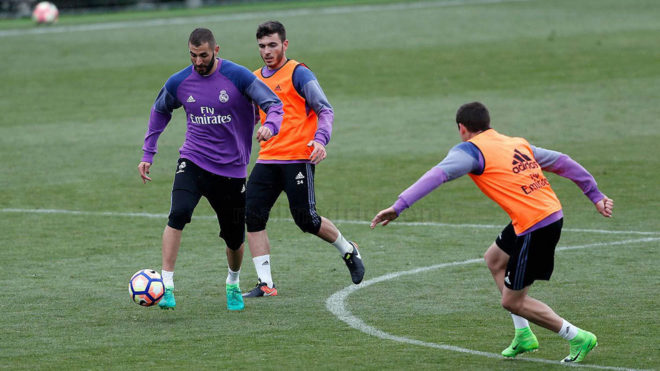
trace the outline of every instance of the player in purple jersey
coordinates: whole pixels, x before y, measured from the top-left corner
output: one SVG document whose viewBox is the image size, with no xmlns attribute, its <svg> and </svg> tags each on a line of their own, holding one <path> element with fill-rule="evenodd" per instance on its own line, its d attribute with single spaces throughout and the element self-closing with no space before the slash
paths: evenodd
<svg viewBox="0 0 660 371">
<path fill-rule="evenodd" d="M 372 229 L 381 223 L 385 225 L 396 218 L 405 210 L 445 182 L 469 174 L 481 189 L 511 215 L 514 224 L 528 215 L 540 216 L 532 219 L 518 232 L 510 222 L 486 252 L 484 258 L 502 296 L 501 305 L 510 312 L 515 326 L 515 337 L 510 346 L 501 352 L 503 356 L 512 358 L 519 354 L 536 350 L 539 346 L 537 339 L 529 327 L 529 321 L 555 332 L 570 342 L 570 354 L 561 362 L 580 362 L 597 344 L 596 336 L 573 325 L 558 315 L 546 304 L 526 294 L 535 279 L 549 280 L 553 270 L 554 252 L 561 233 L 563 214 L 560 204 L 546 179 L 541 177 L 541 170 L 549 171 L 571 180 L 576 183 L 604 217 L 612 217 L 613 201 L 600 192 L 592 175 L 579 164 L 565 154 L 529 145 L 525 139 L 507 137 L 495 132 L 490 126 L 490 118 L 486 107 L 477 101 L 460 106 L 456 116 L 456 122 L 463 142 L 453 147 L 442 161 L 401 194 L 392 206 L 379 212 L 370 223 Z M 545 196 L 540 196 L 536 191 L 547 186 Z M 528 179 L 542 179 L 527 187 Z M 485 178 L 497 180 L 485 183 Z M 518 148 L 529 153 L 524 155 Z"/>
<path fill-rule="evenodd" d="M 267 141 L 279 132 L 283 115 L 282 104 L 279 98 L 263 83 L 244 67 L 227 60 L 218 57 L 219 48 L 211 31 L 203 28 L 197 28 L 190 34 L 188 45 L 192 64 L 171 76 L 160 91 L 152 108 L 143 148 L 144 155 L 137 168 L 144 183 L 151 180 L 149 173 L 157 147 L 158 138 L 170 121 L 173 110 L 183 106 L 186 114 L 187 130 L 176 169 L 171 198 L 171 206 L 167 225 L 162 235 L 162 274 L 166 289 L 165 295 L 158 305 L 165 310 L 175 308 L 173 273 L 184 226 L 190 222 L 194 209 L 202 196 L 206 197 L 216 214 L 220 227 L 220 236 L 225 241 L 229 272 L 226 281 L 227 304 L 228 310 L 242 310 L 244 305 L 239 286 L 239 275 L 244 252 L 245 226 L 245 184 L 255 122 L 255 103 L 267 114 L 266 123 L 255 133 L 258 141 Z"/>
<path fill-rule="evenodd" d="M 313 234 L 331 244 L 338 250 L 350 273 L 352 282 L 359 284 L 364 276 L 364 266 L 356 243 L 347 240 L 330 220 L 317 214 L 314 185 L 315 166 L 326 157 L 326 146 L 330 139 L 334 115 L 332 108 L 312 71 L 303 64 L 287 58 L 285 53 L 288 46 L 285 28 L 279 21 L 269 21 L 258 26 L 256 36 L 261 56 L 265 65 L 254 73 L 267 84 L 283 101 L 285 114 L 280 135 L 269 143 L 262 144 L 258 159 L 249 177 L 247 190 L 246 219 L 249 246 L 258 277 L 257 285 L 244 297 L 256 297 L 277 296 L 271 273 L 270 244 L 266 228 L 271 208 L 281 193 L 286 193 L 291 213 L 296 224 L 302 231 Z"/>
</svg>

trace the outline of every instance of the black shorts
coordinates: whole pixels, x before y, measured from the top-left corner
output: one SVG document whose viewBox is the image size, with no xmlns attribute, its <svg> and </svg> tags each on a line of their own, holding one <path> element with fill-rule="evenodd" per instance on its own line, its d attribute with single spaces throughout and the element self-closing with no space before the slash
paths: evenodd
<svg viewBox="0 0 660 371">
<path fill-rule="evenodd" d="M 511 223 L 506 226 L 495 241 L 498 247 L 509 255 L 504 282 L 507 288 L 514 290 L 520 290 L 530 285 L 536 280 L 549 280 L 552 274 L 554 266 L 554 256 L 555 248 L 560 238 L 563 222 L 563 218 L 549 225 L 522 236 L 517 236 Z"/>
<path fill-rule="evenodd" d="M 172 192 L 170 216 L 168 225 L 173 228 L 182 230 L 185 224 L 190 221 L 194 209 L 202 196 L 206 197 L 217 216 L 220 228 L 220 237 L 224 239 L 230 249 L 238 249 L 244 241 L 245 235 L 245 203 L 246 197 L 245 178 L 232 178 L 214 174 L 201 168 L 189 160 L 181 158 L 178 162 Z"/>
<path fill-rule="evenodd" d="M 247 227 L 248 232 L 257 232 L 265 229 L 272 207 L 283 190 L 288 198 L 290 211 L 298 227 L 305 232 L 317 234 L 321 225 L 321 217 L 316 213 L 314 182 L 315 165 L 307 163 L 272 164 L 257 163 L 254 167 L 248 180 L 247 189 L 247 201 L 246 205 Z"/>
</svg>

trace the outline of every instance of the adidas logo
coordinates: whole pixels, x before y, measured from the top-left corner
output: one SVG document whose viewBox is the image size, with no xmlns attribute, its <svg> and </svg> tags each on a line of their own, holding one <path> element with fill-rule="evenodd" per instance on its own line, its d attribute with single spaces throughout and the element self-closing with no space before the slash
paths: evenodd
<svg viewBox="0 0 660 371">
<path fill-rule="evenodd" d="M 537 162 L 525 154 L 521 152 L 516 148 L 514 151 L 512 163 L 513 167 L 512 168 L 513 173 L 517 174 L 525 170 L 538 168 L 539 166 Z"/>
<path fill-rule="evenodd" d="M 267 260 L 263 262 L 262 265 L 262 266 L 266 266 L 269 265 L 269 260 L 268 262 Z"/>
<path fill-rule="evenodd" d="M 277 91 L 282 91 L 281 86 L 280 88 L 279 83 L 275 88 L 274 90 Z"/>
<path fill-rule="evenodd" d="M 196 101 L 192 95 L 191 94 L 187 100 L 188 103 L 192 103 L 196 102 Z"/>
<path fill-rule="evenodd" d="M 515 148 L 513 158 L 512 165 L 516 165 L 516 164 L 528 161 L 532 161 L 528 156 L 516 149 Z"/>
<path fill-rule="evenodd" d="M 305 178 L 303 174 L 300 172 L 296 175 L 295 179 L 297 180 L 301 180 Z"/>
</svg>

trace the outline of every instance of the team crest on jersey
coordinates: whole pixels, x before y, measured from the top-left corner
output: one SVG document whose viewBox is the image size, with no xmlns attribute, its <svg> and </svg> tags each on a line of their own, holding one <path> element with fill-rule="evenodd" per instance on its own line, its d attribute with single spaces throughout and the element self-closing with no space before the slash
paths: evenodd
<svg viewBox="0 0 660 371">
<path fill-rule="evenodd" d="M 226 91 L 227 90 L 221 90 L 219 96 L 219 100 L 221 103 L 225 103 L 229 100 L 229 96 Z"/>
</svg>

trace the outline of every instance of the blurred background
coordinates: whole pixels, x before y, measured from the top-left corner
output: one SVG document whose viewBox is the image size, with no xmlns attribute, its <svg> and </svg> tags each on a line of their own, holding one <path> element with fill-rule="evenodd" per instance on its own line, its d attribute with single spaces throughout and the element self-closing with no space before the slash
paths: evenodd
<svg viewBox="0 0 660 371">
<path fill-rule="evenodd" d="M 78 13 L 108 11 L 131 10 L 145 10 L 180 7 L 195 8 L 208 5 L 231 4 L 245 2 L 258 2 L 258 0 L 149 0 L 58 0 L 60 1 L 50 1 L 55 4 L 61 13 Z M 19 18 L 30 17 L 34 6 L 41 0 L 0 0 L 0 18 Z"/>
</svg>

